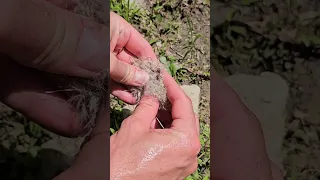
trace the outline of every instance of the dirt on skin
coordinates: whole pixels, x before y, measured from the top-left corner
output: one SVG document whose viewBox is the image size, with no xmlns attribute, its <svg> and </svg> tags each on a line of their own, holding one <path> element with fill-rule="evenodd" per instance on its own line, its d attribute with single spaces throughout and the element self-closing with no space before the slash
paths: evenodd
<svg viewBox="0 0 320 180">
<path fill-rule="evenodd" d="M 319 15 L 320 5 L 319 1 L 307 0 L 299 1 L 295 0 L 287 1 L 263 0 L 265 1 L 216 1 L 211 9 L 212 15 L 212 48 L 211 61 L 218 72 L 226 76 L 240 72 L 244 73 L 257 75 L 264 71 L 272 71 L 282 76 L 289 82 L 290 88 L 290 95 L 287 109 L 289 116 L 286 121 L 286 133 L 283 145 L 283 157 L 284 175 L 286 180 L 313 180 L 320 179 L 320 88 L 320 49 L 320 30 L 319 32 L 320 22 Z"/>
</svg>

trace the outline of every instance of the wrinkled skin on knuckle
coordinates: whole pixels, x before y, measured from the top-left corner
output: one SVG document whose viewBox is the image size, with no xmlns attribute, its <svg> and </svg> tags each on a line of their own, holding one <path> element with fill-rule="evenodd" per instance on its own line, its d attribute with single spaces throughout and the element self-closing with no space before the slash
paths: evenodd
<svg viewBox="0 0 320 180">
<path fill-rule="evenodd" d="M 192 158 L 197 156 L 200 150 L 201 146 L 200 141 L 196 133 L 184 133 L 180 135 L 180 140 L 179 140 L 181 145 L 180 148 L 181 148 L 180 150 L 189 158 L 187 159 Z"/>
<path fill-rule="evenodd" d="M 199 154 L 201 147 L 201 145 L 199 139 L 198 140 L 197 136 L 194 136 L 190 142 L 190 154 L 191 156 L 195 156 L 195 157 Z"/>
<path fill-rule="evenodd" d="M 132 133 L 140 132 L 141 123 L 138 121 L 140 120 L 132 116 L 129 117 L 122 121 L 121 125 L 120 130 L 125 130 L 123 131 L 130 135 L 132 131 Z"/>
<path fill-rule="evenodd" d="M 125 119 L 121 122 L 120 130 L 123 129 L 125 129 L 130 128 L 131 124 L 132 119 L 133 121 L 132 117 L 129 117 Z"/>
<path fill-rule="evenodd" d="M 197 170 L 198 166 L 198 161 L 196 157 L 195 160 L 190 164 L 189 169 L 187 173 L 188 173 L 188 175 L 192 174 Z"/>
<path fill-rule="evenodd" d="M 147 108 L 152 108 L 154 106 L 155 100 L 156 99 L 154 99 L 150 97 L 150 98 L 143 100 L 145 101 L 140 101 L 140 104 L 138 104 Z"/>
</svg>

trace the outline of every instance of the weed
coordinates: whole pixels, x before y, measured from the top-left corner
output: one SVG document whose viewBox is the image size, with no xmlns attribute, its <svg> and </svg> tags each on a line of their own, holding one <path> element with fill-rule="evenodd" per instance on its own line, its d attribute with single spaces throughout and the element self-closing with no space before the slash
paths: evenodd
<svg viewBox="0 0 320 180">
<path fill-rule="evenodd" d="M 193 25 L 189 17 L 187 17 L 188 26 L 189 30 L 189 36 L 190 34 L 188 45 L 183 49 L 187 49 L 186 53 L 184 54 L 183 61 L 190 53 L 191 57 L 192 60 L 194 57 L 195 52 L 197 51 L 201 53 L 202 53 L 202 51 L 196 47 L 196 42 L 201 36 L 201 34 L 194 34 Z"/>
<path fill-rule="evenodd" d="M 136 21 L 143 15 L 143 11 L 133 2 L 130 3 L 130 0 L 112 0 L 110 3 L 110 7 L 112 10 L 113 11 L 117 13 L 121 16 L 128 22 L 132 24 L 137 22 Z"/>
</svg>

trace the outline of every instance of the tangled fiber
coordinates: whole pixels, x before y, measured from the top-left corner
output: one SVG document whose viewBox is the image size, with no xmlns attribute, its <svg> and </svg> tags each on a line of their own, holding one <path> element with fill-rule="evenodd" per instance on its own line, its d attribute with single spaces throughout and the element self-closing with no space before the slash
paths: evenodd
<svg viewBox="0 0 320 180">
<path fill-rule="evenodd" d="M 142 95 L 149 95 L 154 97 L 158 99 L 160 104 L 160 110 L 165 110 L 168 108 L 169 102 L 167 98 L 165 85 L 164 85 L 163 81 L 163 77 L 162 73 L 165 69 L 162 65 L 159 60 L 153 60 L 148 58 L 144 59 L 145 58 L 142 58 L 138 59 L 134 59 L 134 61 L 133 65 L 143 70 L 148 73 L 150 78 L 148 82 L 142 87 L 131 87 L 129 88 L 135 98 L 139 101 Z"/>
</svg>

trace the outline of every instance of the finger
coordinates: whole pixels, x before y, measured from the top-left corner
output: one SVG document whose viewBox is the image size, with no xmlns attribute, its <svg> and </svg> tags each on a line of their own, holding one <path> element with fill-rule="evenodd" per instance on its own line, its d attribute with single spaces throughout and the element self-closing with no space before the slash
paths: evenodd
<svg viewBox="0 0 320 180">
<path fill-rule="evenodd" d="M 137 57 L 143 57 L 150 58 L 154 60 L 157 59 L 155 53 L 154 53 L 152 48 L 150 45 L 142 36 L 137 30 L 121 17 L 118 15 L 112 12 L 110 12 L 110 26 L 111 30 L 110 35 L 111 39 L 110 40 L 110 44 L 111 52 L 112 52 L 117 49 L 121 49 L 125 47 L 128 51 Z"/>
<path fill-rule="evenodd" d="M 158 112 L 159 107 L 159 103 L 158 100 L 153 97 L 149 96 L 146 96 L 142 97 L 138 105 L 130 117 L 129 117 L 131 121 L 136 121 L 132 124 L 135 124 L 136 128 L 135 126 L 136 129 L 141 129 L 142 131 L 146 131 L 150 130 L 150 126 L 151 126 L 153 120 L 155 119 Z"/>
<path fill-rule="evenodd" d="M 122 51 L 117 54 L 118 61 L 119 60 L 120 60 L 130 64 L 132 64 L 134 60 L 133 58 L 138 58 L 136 57 L 131 53 L 127 51 L 129 50 L 123 49 Z"/>
<path fill-rule="evenodd" d="M 145 83 L 149 81 L 149 74 L 144 71 L 138 69 L 138 68 L 131 65 L 122 61 L 118 60 L 114 54 L 111 54 L 110 63 L 110 78 L 119 83 L 134 86 L 141 86 L 145 84 Z"/>
<path fill-rule="evenodd" d="M 81 134 L 83 129 L 81 127 L 77 111 L 72 105 L 67 102 L 66 97 L 58 93 L 50 94 L 45 92 L 55 90 L 39 72 L 32 71 L 25 67 L 11 61 L 7 61 L 1 57 L 0 66 L 0 84 L 2 85 L 0 91 L 0 101 L 21 113 L 29 119 L 49 130 L 60 135 L 73 137 Z M 15 73 L 19 71 L 19 74 Z"/>
<path fill-rule="evenodd" d="M 118 98 L 125 102 L 129 104 L 135 104 L 136 102 L 136 100 L 132 94 L 121 85 L 117 83 L 116 83 L 113 81 L 111 81 L 110 85 L 111 89 L 111 93 Z"/>
<path fill-rule="evenodd" d="M 84 77 L 91 77 L 99 74 L 103 70 L 108 68 L 109 51 L 106 51 L 108 43 L 108 35 L 109 29 L 102 25 L 94 22 L 82 16 L 73 13 L 58 7 L 49 2 L 41 0 L 25 1 L 19 0 L 4 2 L 0 4 L 3 19 L 5 26 L 1 26 L 0 31 L 0 48 L 2 52 L 8 55 L 21 64 L 46 71 L 61 74 Z"/>
<path fill-rule="evenodd" d="M 167 91 L 167 96 L 172 105 L 172 118 L 173 120 L 171 128 L 179 129 L 179 130 L 192 132 L 197 130 L 196 129 L 196 123 L 193 109 L 191 100 L 187 96 L 181 88 L 176 82 L 168 73 L 168 72 L 164 71 L 164 83 L 166 87 Z"/>
</svg>

